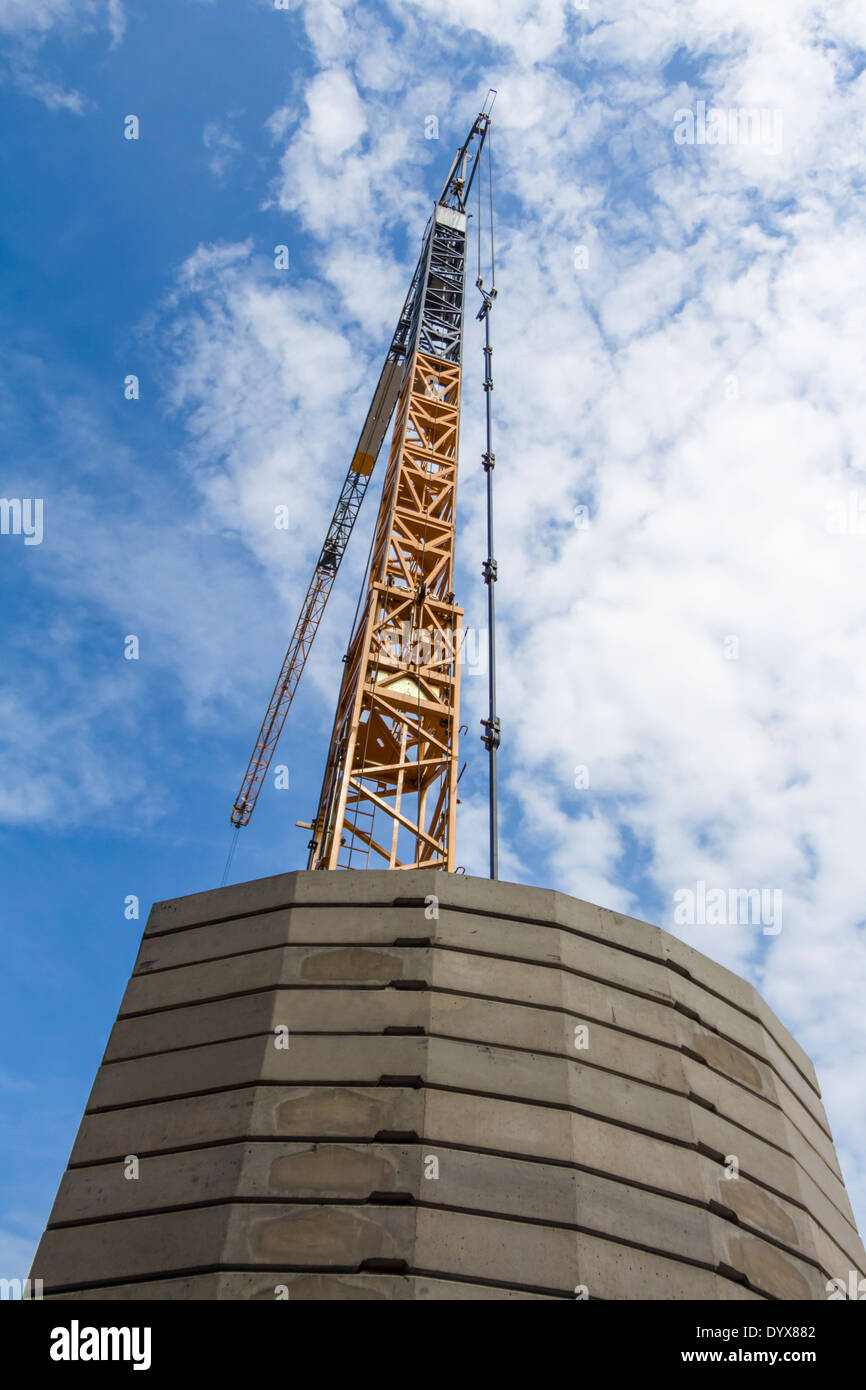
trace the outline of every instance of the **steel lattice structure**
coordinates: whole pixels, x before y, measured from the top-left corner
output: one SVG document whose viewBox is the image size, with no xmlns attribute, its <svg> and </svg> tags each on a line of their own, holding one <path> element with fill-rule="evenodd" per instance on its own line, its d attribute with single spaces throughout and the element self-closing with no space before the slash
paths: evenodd
<svg viewBox="0 0 866 1390">
<path fill-rule="evenodd" d="M 462 612 L 453 599 L 452 582 L 460 384 L 460 365 L 415 352 L 401 395 L 375 541 L 367 599 L 348 652 L 314 835 L 310 866 L 318 868 L 362 867 L 374 854 L 377 867 L 454 867 L 461 624 Z"/>
<path fill-rule="evenodd" d="M 369 411 L 232 814 L 236 827 L 247 824 L 278 740 L 392 416 L 397 409 L 389 461 L 371 554 L 369 579 L 348 648 L 319 805 L 310 846 L 310 868 L 343 868 L 370 862 L 394 868 L 425 866 L 453 870 L 458 744 L 461 614 L 452 592 L 466 258 L 466 204 L 491 118 L 482 110 L 457 155 L 426 230 L 422 252 Z"/>
</svg>

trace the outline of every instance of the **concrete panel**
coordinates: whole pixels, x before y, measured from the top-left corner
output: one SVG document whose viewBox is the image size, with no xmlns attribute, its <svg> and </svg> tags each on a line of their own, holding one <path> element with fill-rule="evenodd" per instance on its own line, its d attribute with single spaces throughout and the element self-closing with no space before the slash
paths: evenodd
<svg viewBox="0 0 866 1390">
<path fill-rule="evenodd" d="M 544 1007 L 565 1008 L 579 1017 L 592 1018 L 678 1046 L 678 1021 L 681 1016 L 664 1004 L 551 968 L 422 947 L 284 947 L 132 977 L 124 997 L 119 1016 L 220 999 L 271 988 L 332 987 L 383 989 L 395 981 L 419 982 L 453 992 L 462 992 Z"/>
<path fill-rule="evenodd" d="M 297 873 L 288 873 L 255 880 L 247 883 L 227 886 L 153 904 L 145 928 L 145 936 L 158 932 L 173 931 L 190 925 L 220 921 L 228 918 L 245 916 L 287 907 L 294 901 L 298 877 Z"/>
<path fill-rule="evenodd" d="M 620 1077 L 613 1087 L 608 1073 L 564 1058 L 436 1038 L 355 1036 L 349 1048 L 342 1036 L 292 1036 L 288 1050 L 275 1047 L 275 1036 L 254 1037 L 113 1063 L 99 1071 L 88 1109 L 195 1093 L 257 1081 L 329 1081 L 341 1084 L 374 1084 L 385 1076 L 417 1077 L 427 1084 L 556 1104 L 571 1104 L 577 1109 L 689 1145 L 697 1139 L 741 1158 L 742 1167 L 795 1198 L 791 1163 L 770 1144 L 718 1115 L 710 1129 L 703 1106 L 689 1105 L 686 1097 Z M 783 1120 L 794 1160 L 848 1217 L 840 1202 L 848 1203 L 843 1186 L 793 1128 Z M 705 1088 L 710 1089 L 713 1073 L 705 1072 Z M 626 1056 L 628 1039 L 622 1038 Z"/>
<path fill-rule="evenodd" d="M 280 909 L 299 904 L 391 905 L 397 897 L 422 898 L 442 887 L 443 875 L 433 870 L 400 872 L 398 884 L 388 871 L 294 872 L 212 890 L 154 904 L 147 922 L 146 934 L 175 930 L 192 924 L 216 921 Z M 495 885 L 500 890 L 512 885 Z"/>
<path fill-rule="evenodd" d="M 706 1209 L 568 1168 L 424 1145 L 255 1143 L 233 1145 L 143 1160 L 138 1180 L 128 1180 L 120 1163 L 76 1170 L 65 1175 L 52 1216 L 52 1225 L 98 1220 L 201 1203 L 269 1198 L 320 1203 L 330 1201 L 365 1203 L 376 1194 L 409 1194 L 416 1202 L 582 1229 L 710 1265 L 726 1263 L 748 1275 L 751 1283 L 778 1297 L 792 1297 L 790 1283 L 821 1289 L 833 1271 L 813 1269 L 790 1242 L 785 1252 L 747 1234 Z M 761 1280 L 749 1271 L 761 1268 Z M 815 1261 L 815 1250 L 804 1252 Z"/>
<path fill-rule="evenodd" d="M 421 980 L 440 988 L 557 1007 L 565 996 L 574 1011 L 667 1041 L 676 1028 L 674 1010 L 665 1004 L 660 978 L 654 979 L 655 997 L 618 988 L 615 981 L 594 980 L 563 972 L 553 963 L 544 966 L 423 947 L 344 946 L 314 947 L 289 946 L 134 976 L 123 999 L 121 1015 L 281 985 L 287 987 L 309 985 L 385 987 L 394 980 Z M 754 1021 L 683 980 L 664 974 L 671 982 L 671 998 L 693 1013 L 699 1013 L 702 1023 L 761 1058 L 765 1042 L 773 1049 L 778 1071 L 804 1104 L 815 1103 L 803 1078 Z M 705 1015 L 693 1007 L 703 1002 Z"/>
<path fill-rule="evenodd" d="M 34 1259 L 33 1277 L 43 1278 L 46 1293 L 55 1288 L 170 1275 L 221 1265 L 232 1211 L 227 1205 L 206 1208 L 47 1230 L 43 1236 Z"/>
<path fill-rule="evenodd" d="M 328 1010 L 322 1019 L 322 991 L 285 991 L 263 990 L 214 1002 L 174 1008 L 118 1019 L 112 1029 L 103 1059 L 104 1064 L 195 1046 L 273 1033 L 276 1012 L 283 1018 L 291 1010 L 293 1031 L 311 1031 L 300 1027 L 293 999 L 310 1002 L 300 1007 L 301 1019 L 311 1013 L 314 999 L 318 1001 L 318 1017 L 320 1021 L 330 1020 L 330 1031 L 334 1031 L 335 1021 Z M 350 1000 L 357 1001 L 352 1013 L 356 1031 L 379 1031 L 375 1027 L 379 1014 L 372 992 L 360 990 L 345 993 Z M 402 993 L 394 991 L 397 999 Z"/>
<path fill-rule="evenodd" d="M 676 1144 L 661 1144 L 652 1136 L 621 1128 L 600 1119 L 547 1108 L 453 1093 L 427 1092 L 423 1134 L 429 1143 L 450 1143 L 456 1133 L 469 1147 L 569 1162 L 700 1203 L 717 1202 L 743 1214 L 743 1219 L 777 1239 L 784 1213 L 799 1233 L 798 1245 L 809 1250 L 803 1195 L 792 1179 L 794 1191 L 790 1200 L 781 1193 L 768 1193 L 762 1181 L 752 1182 L 747 1174 L 735 1180 L 726 1179 L 723 1163 Z M 819 1209 L 815 1214 L 836 1247 L 844 1252 L 855 1268 L 866 1268 L 866 1258 L 858 1236 L 827 1199 L 811 1189 Z M 291 1102 L 287 1102 L 285 1120 L 289 1119 Z M 826 1258 L 835 1259 L 836 1248 Z"/>
<path fill-rule="evenodd" d="M 244 992 L 279 986 L 326 986 L 383 987 L 395 980 L 429 979 L 432 972 L 432 955 L 428 949 L 346 946 L 318 948 L 294 947 L 273 948 L 240 956 L 135 976 L 131 979 L 120 1009 L 121 1015 L 235 995 Z"/>
<path fill-rule="evenodd" d="M 69 1163 L 81 1166 L 120 1158 L 129 1153 L 142 1155 L 248 1137 L 373 1139 L 382 1132 L 423 1134 L 425 1091 L 387 1087 L 360 1088 L 323 1086 L 252 1086 L 85 1115 Z"/>
<path fill-rule="evenodd" d="M 249 1086 L 164 1102 L 120 1107 L 102 1113 L 86 1112 L 79 1129 L 69 1161 L 71 1166 L 121 1159 L 128 1154 L 144 1155 L 174 1148 L 185 1148 L 256 1134 L 257 1130 L 253 1118 L 257 1104 L 261 1107 L 261 1097 L 267 1093 L 265 1089 Z"/>
<path fill-rule="evenodd" d="M 316 1087 L 265 1087 L 213 1094 L 85 1116 L 71 1160 L 78 1164 L 113 1158 L 115 1174 L 121 1174 L 123 1156 L 249 1136 L 282 1138 L 361 1139 L 415 1133 L 431 1147 L 449 1147 L 456 1139 L 467 1146 L 565 1163 L 573 1162 L 700 1203 L 716 1202 L 735 1211 L 748 1226 L 794 1248 L 810 1251 L 810 1231 L 823 1266 L 866 1268 L 861 1242 L 832 1208 L 828 1214 L 841 1240 L 837 1247 L 818 1226 L 811 1226 L 801 1208 L 743 1177 L 730 1182 L 721 1163 L 677 1145 L 660 1147 L 652 1137 L 566 1111 L 457 1093 L 389 1088 Z M 51 1220 L 66 1219 L 58 1211 Z"/>
<path fill-rule="evenodd" d="M 767 1059 L 806 1105 L 816 1100 L 815 1095 L 793 1062 L 779 1047 L 757 1020 L 695 983 L 670 972 L 671 992 L 674 1002 L 697 1014 L 702 1024 L 756 1055 Z"/>
<path fill-rule="evenodd" d="M 633 952 L 638 955 L 644 955 L 660 961 L 663 955 L 662 944 L 663 934 L 658 927 L 641 922 L 614 911 L 598 907 L 557 892 L 554 893 L 553 912 L 549 920 L 566 929 L 586 934 Z"/>
<path fill-rule="evenodd" d="M 691 1105 L 685 1097 L 621 1077 L 613 1087 L 608 1074 L 563 1058 L 434 1038 L 353 1035 L 350 1048 L 342 1036 L 291 1036 L 289 1049 L 279 1050 L 272 1034 L 113 1063 L 100 1069 L 88 1109 L 161 1099 L 256 1082 L 325 1082 L 372 1086 L 387 1076 L 417 1077 L 421 1083 L 554 1104 L 570 1104 L 581 1111 L 690 1145 L 697 1140 L 725 1154 L 737 1154 L 744 1170 L 792 1198 L 799 1197 L 797 1171 L 807 1175 L 847 1218 L 845 1189 L 790 1125 L 786 1130 L 797 1166 L 770 1144 L 700 1105 Z"/>
<path fill-rule="evenodd" d="M 321 1082 L 374 1085 L 387 1076 L 416 1077 L 422 1083 L 574 1107 L 686 1143 L 693 1143 L 691 1108 L 686 1098 L 619 1077 L 613 1087 L 607 1074 L 563 1058 L 435 1038 L 355 1035 L 348 1044 L 345 1036 L 292 1036 L 288 1050 L 277 1049 L 274 1036 L 255 1037 L 119 1062 L 101 1067 L 91 1097 L 89 1109 L 181 1096 L 225 1086 L 257 1082 Z"/>
<path fill-rule="evenodd" d="M 665 958 L 689 973 L 692 979 L 720 995 L 732 1004 L 755 1017 L 771 1034 L 777 1043 L 808 1082 L 816 1097 L 820 1097 L 820 1088 L 813 1064 L 800 1045 L 767 1005 L 757 990 L 747 982 L 671 934 L 662 932 L 662 947 Z"/>
<path fill-rule="evenodd" d="M 432 936 L 433 942 L 502 955 L 516 955 L 554 964 L 563 958 L 568 966 L 592 974 L 604 973 L 604 959 L 611 958 L 627 963 L 607 970 L 608 979 L 641 983 L 640 970 L 645 971 L 644 989 L 661 997 L 669 993 L 666 975 L 656 963 L 617 947 L 600 956 L 593 942 L 565 935 L 561 946 L 559 930 L 551 926 L 502 920 L 480 914 L 451 911 L 440 905 L 438 922 L 426 919 L 423 907 L 304 907 L 216 923 L 143 942 L 135 973 L 256 949 L 287 941 L 372 943 L 386 945 L 406 938 Z M 700 986 L 706 981 L 728 991 L 731 1001 L 750 1015 L 752 1024 L 761 1010 L 772 1018 L 753 988 L 674 939 L 658 934 L 664 941 L 664 959 L 674 959 L 680 969 L 688 969 Z M 789 1045 L 785 1069 L 792 1054 L 799 1068 L 802 1100 L 829 1137 L 829 1126 L 816 1092 L 803 1079 L 802 1073 L 815 1076 L 802 1050 Z M 701 990 L 682 999 L 689 1007 L 700 1014 Z M 591 922 L 583 921 L 583 928 L 599 929 L 593 924 L 601 909 L 591 909 Z M 778 1024 L 777 1038 L 791 1040 L 786 1031 Z M 696 962 L 703 962 L 703 982 L 696 974 Z M 749 1030 L 750 1043 L 755 1043 L 758 1035 Z M 620 918 L 638 928 L 646 925 Z M 729 1028 L 735 1015 L 726 1014 Z M 704 1006 L 714 1012 L 712 1000 Z"/>
<path fill-rule="evenodd" d="M 804 1206 L 843 1249 L 856 1248 L 859 1243 L 857 1232 L 843 1212 L 790 1156 L 762 1144 L 743 1131 L 734 1134 L 731 1127 L 709 1112 L 695 1111 L 694 1118 L 697 1139 L 712 1150 L 737 1157 L 743 1173 L 762 1185 Z"/>
<path fill-rule="evenodd" d="M 753 1299 L 757 1293 L 712 1272 L 633 1248 L 625 1248 L 587 1234 L 488 1217 L 419 1208 L 377 1207 L 375 1223 L 368 1218 L 369 1208 L 337 1206 L 276 1208 L 233 1208 L 227 1244 L 227 1258 L 239 1262 L 278 1263 L 281 1256 L 308 1268 L 338 1266 L 356 1268 L 365 1261 L 402 1259 L 429 1272 L 501 1283 L 507 1280 L 538 1291 L 566 1293 L 584 1285 L 591 1297 L 663 1299 Z"/>
<path fill-rule="evenodd" d="M 391 946 L 400 938 L 432 939 L 440 923 L 425 918 L 423 909 L 374 906 L 344 906 L 330 907 L 296 907 L 203 925 L 195 925 L 168 933 L 145 936 L 142 941 L 134 973 L 240 954 L 276 945 L 328 945 L 367 944 Z M 474 920 L 455 913 L 461 922 Z"/>
<path fill-rule="evenodd" d="M 105 1053 L 108 1060 L 270 1030 L 278 1017 L 294 1031 L 383 1031 L 388 1027 L 422 1027 L 429 1032 L 560 1053 L 568 1056 L 574 1049 L 574 1017 L 478 999 L 463 995 L 427 994 L 388 989 L 380 993 L 336 990 L 331 995 L 314 990 L 286 992 L 283 1000 L 273 1003 L 273 996 L 264 993 L 118 1020 Z M 689 1062 L 685 1081 L 683 1063 L 676 1053 L 601 1026 L 589 1029 L 589 1047 L 580 1059 L 679 1091 L 695 1089 L 729 1113 L 742 1108 L 741 1122 L 760 1131 L 767 1124 L 766 1135 L 779 1143 L 776 1117 L 743 1095 L 742 1086 L 728 1086 Z M 701 1030 L 700 1040 L 684 1025 L 677 1030 L 693 1046 L 719 1065 L 724 1063 L 737 1081 L 759 1075 L 747 1054 L 737 1053 L 728 1043 Z M 832 1144 L 788 1093 L 784 1096 L 802 1134 L 828 1164 L 836 1162 Z M 773 1102 L 781 1089 L 771 1088 L 769 1098 Z M 587 1009 L 578 1017 L 591 1022 Z"/>
<path fill-rule="evenodd" d="M 714 1104 L 719 1114 L 789 1152 L 794 1152 L 795 1143 L 798 1156 L 810 1172 L 814 1168 L 817 1182 L 825 1179 L 838 1187 L 843 1181 L 832 1142 L 806 1113 L 801 1111 L 801 1120 L 807 1132 L 793 1126 L 780 1107 L 771 1101 L 756 1098 L 740 1086 L 690 1058 L 683 1057 L 683 1088 Z"/>
<path fill-rule="evenodd" d="M 683 1016 L 640 997 L 560 973 L 482 957 L 438 953 L 427 949 L 400 948 L 387 952 L 377 948 L 366 956 L 363 948 L 312 948 L 285 948 L 194 966 L 182 967 L 145 977 L 132 978 L 120 1014 L 153 1007 L 160 998 L 173 1007 L 190 999 L 222 1000 L 234 992 L 268 988 L 277 978 L 287 988 L 294 988 L 312 973 L 317 984 L 324 977 L 369 988 L 376 982 L 384 989 L 391 979 L 404 979 L 419 970 L 442 989 L 491 992 L 502 998 L 518 998 L 522 987 L 534 1005 L 564 1008 L 582 1021 L 615 1021 L 619 1027 L 678 1046 L 691 1046 L 713 1063 L 735 1069 L 738 1080 L 763 1081 L 755 1060 L 723 1039 L 688 1021 L 692 1031 L 682 1023 Z M 153 1049 L 187 1045 L 192 1033 L 181 1033 L 173 1040 L 171 1015 L 163 1021 L 139 1028 L 142 1038 L 153 1037 Z M 827 1163 L 836 1162 L 831 1144 L 797 1106 L 800 1131 Z M 280 1020 L 296 1030 L 305 1027 L 301 995 L 286 999 L 292 1012 Z M 378 998 L 357 1005 L 363 1029 L 373 1029 Z M 116 1041 L 124 1035 L 120 1021 L 105 1053 L 108 1059 L 124 1053 Z M 664 1063 L 674 1065 L 660 1053 L 656 1084 L 677 1085 L 664 1077 Z M 342 1021 L 338 1015 L 332 1027 L 350 1030 L 351 1020 Z M 245 1017 L 260 1017 L 257 1004 L 249 1004 Z M 401 1023 L 400 1006 L 394 1006 L 399 1019 L 384 1026 L 414 1026 Z M 776 1084 L 774 1093 L 784 1101 L 789 1093 Z M 755 1113 L 744 1098 L 744 1116 Z M 240 1026 L 231 1035 L 240 1037 L 245 1029 Z M 219 1016 L 223 1009 L 216 1005 L 212 1014 Z M 143 1041 L 139 1050 L 152 1050 Z M 202 1041 L 214 1035 L 205 1031 Z"/>
<path fill-rule="evenodd" d="M 688 1040 L 684 1045 L 691 1051 L 696 1052 L 714 1069 L 740 1085 L 774 1101 L 806 1135 L 816 1134 L 814 1142 L 818 1148 L 818 1136 L 823 1135 L 830 1144 L 832 1139 L 822 1104 L 816 1100 L 808 1109 L 770 1066 L 768 1062 L 736 1047 L 720 1035 L 691 1024 Z"/>
<path fill-rule="evenodd" d="M 703 1052 L 737 1074 L 734 1082 L 670 1049 L 601 1024 L 591 1025 L 578 1050 L 574 1015 L 444 992 L 325 990 L 287 990 L 281 996 L 270 991 L 121 1019 L 114 1026 L 104 1058 L 108 1061 L 270 1031 L 281 1021 L 294 1032 L 383 1032 L 389 1028 L 421 1028 L 428 1033 L 564 1055 L 686 1094 L 693 1090 L 711 1100 L 721 1112 L 783 1147 L 785 1139 L 773 1084 L 765 1100 L 754 1100 L 743 1088 L 743 1077 L 762 1085 L 762 1076 L 748 1056 L 716 1036 L 704 1034 Z M 841 1180 L 833 1144 L 787 1092 L 788 1103 L 802 1135 Z"/>
<path fill-rule="evenodd" d="M 335 874 L 291 873 L 155 904 L 145 927 L 148 935 L 198 923 L 224 921 L 305 904 L 386 905 L 436 896 L 440 903 L 493 916 L 545 923 L 557 923 L 660 961 L 669 957 L 688 970 L 692 977 L 759 1016 L 817 1092 L 817 1083 L 811 1061 L 759 997 L 751 986 L 659 928 L 575 900 L 553 891 L 419 870 L 400 875 L 400 893 L 395 896 L 393 878 L 385 872 Z"/>
</svg>

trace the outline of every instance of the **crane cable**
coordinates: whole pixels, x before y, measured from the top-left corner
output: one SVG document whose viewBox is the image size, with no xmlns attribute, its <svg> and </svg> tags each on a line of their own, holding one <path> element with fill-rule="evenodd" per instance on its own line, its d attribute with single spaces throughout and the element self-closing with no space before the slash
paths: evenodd
<svg viewBox="0 0 866 1390">
<path fill-rule="evenodd" d="M 225 867 L 221 884 L 222 887 L 226 886 L 227 881 L 237 844 L 241 826 L 235 826 L 230 848 Z"/>
</svg>

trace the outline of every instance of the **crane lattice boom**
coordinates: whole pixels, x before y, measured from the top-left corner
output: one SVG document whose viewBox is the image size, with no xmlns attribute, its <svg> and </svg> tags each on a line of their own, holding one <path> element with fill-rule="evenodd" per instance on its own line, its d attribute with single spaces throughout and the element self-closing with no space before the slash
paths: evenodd
<svg viewBox="0 0 866 1390">
<path fill-rule="evenodd" d="M 310 867 L 350 867 L 359 845 L 366 862 L 372 853 L 392 867 L 434 866 L 453 870 L 459 699 L 459 649 L 462 615 L 452 593 L 455 505 L 466 260 L 466 205 L 491 117 L 482 110 L 456 156 L 426 232 L 422 251 L 381 375 L 232 814 L 237 828 L 249 821 L 345 551 L 395 406 L 398 412 L 371 557 L 369 583 L 347 653 L 330 750 L 310 850 Z M 386 843 L 380 843 L 371 832 L 376 815 L 386 820 Z"/>
</svg>

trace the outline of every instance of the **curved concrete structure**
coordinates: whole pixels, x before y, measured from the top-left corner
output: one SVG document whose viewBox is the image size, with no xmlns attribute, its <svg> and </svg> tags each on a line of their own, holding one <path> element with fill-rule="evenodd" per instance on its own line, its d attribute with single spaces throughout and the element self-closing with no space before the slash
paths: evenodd
<svg viewBox="0 0 866 1390">
<path fill-rule="evenodd" d="M 828 1280 L 864 1276 L 866 1265 L 810 1060 L 751 986 L 659 929 L 550 891 L 434 872 L 291 873 L 155 905 L 32 1271 L 50 1298 L 265 1299 L 826 1299 Z"/>
</svg>

